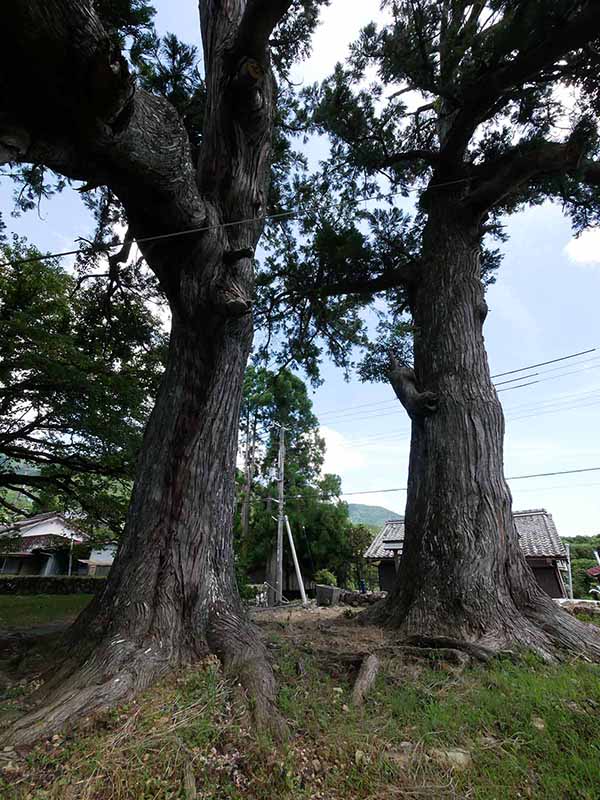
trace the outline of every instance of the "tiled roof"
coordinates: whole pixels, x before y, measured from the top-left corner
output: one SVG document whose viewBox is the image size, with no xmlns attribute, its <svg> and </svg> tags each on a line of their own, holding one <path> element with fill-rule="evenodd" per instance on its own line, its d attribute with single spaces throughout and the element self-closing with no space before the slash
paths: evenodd
<svg viewBox="0 0 600 800">
<path fill-rule="evenodd" d="M 524 511 L 518 511 L 513 514 L 519 536 L 520 543 L 525 555 L 529 557 L 540 557 L 566 559 L 566 550 L 560 539 L 552 517 L 544 508 Z M 365 558 L 375 560 L 390 558 L 394 558 L 394 551 L 385 548 L 385 542 L 392 540 L 404 540 L 404 519 L 387 521 L 364 553 Z"/>
<path fill-rule="evenodd" d="M 5 536 L 19 536 L 23 538 L 31 536 L 37 537 L 48 536 L 73 538 L 78 541 L 82 538 L 87 538 L 86 533 L 80 530 L 76 522 L 69 520 L 60 512 L 46 512 L 19 520 L 7 525 L 0 525 L 0 537 Z M 65 530 L 65 533 L 40 531 L 39 533 L 32 529 L 44 522 L 49 523 L 55 521 L 59 522 Z M 66 531 L 70 532 L 68 537 Z"/>
<path fill-rule="evenodd" d="M 396 539 L 403 540 L 404 536 L 404 519 L 387 520 L 380 532 L 376 535 L 371 544 L 364 553 L 364 558 L 376 560 L 394 557 L 394 552 L 385 548 L 384 544 L 384 540 Z"/>
<path fill-rule="evenodd" d="M 526 556 L 537 557 L 554 557 L 566 560 L 567 556 L 565 548 L 560 538 L 551 514 L 544 509 L 536 509 L 536 510 L 513 512 L 521 546 Z"/>
<path fill-rule="evenodd" d="M 62 519 L 62 515 L 56 512 L 45 512 L 20 520 L 14 522 L 8 525 L 0 525 L 0 533 L 17 531 L 22 528 L 31 526 L 47 520 L 59 517 Z"/>
<path fill-rule="evenodd" d="M 586 570 L 586 571 L 589 576 L 594 577 L 600 577 L 600 566 L 596 566 Z"/>
</svg>

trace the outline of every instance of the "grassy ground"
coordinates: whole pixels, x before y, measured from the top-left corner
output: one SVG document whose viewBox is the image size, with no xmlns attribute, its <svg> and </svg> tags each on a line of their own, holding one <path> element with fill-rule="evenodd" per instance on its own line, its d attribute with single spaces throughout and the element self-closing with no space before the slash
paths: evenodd
<svg viewBox="0 0 600 800">
<path fill-rule="evenodd" d="M 24 756 L 4 751 L 0 795 L 3 800 L 212 800 L 389 800 L 409 798 L 596 800 L 600 797 L 600 667 L 579 662 L 550 667 L 530 658 L 518 664 L 506 661 L 460 669 L 385 658 L 375 686 L 362 709 L 351 706 L 351 689 L 356 675 L 341 654 L 366 652 L 385 641 L 381 630 L 359 627 L 341 611 L 262 614 L 258 621 L 272 657 L 280 686 L 279 705 L 290 723 L 291 739 L 279 746 L 252 730 L 235 686 L 225 680 L 214 658 L 162 683 L 129 705 L 102 716 L 74 736 L 53 737 Z M 14 690 L 5 705 L 18 701 Z"/>
<path fill-rule="evenodd" d="M 79 613 L 92 599 L 92 595 L 86 594 L 74 594 L 70 595 L 26 595 L 20 596 L 0 595 L 0 629 L 24 629 L 33 626 L 74 619 Z"/>
</svg>

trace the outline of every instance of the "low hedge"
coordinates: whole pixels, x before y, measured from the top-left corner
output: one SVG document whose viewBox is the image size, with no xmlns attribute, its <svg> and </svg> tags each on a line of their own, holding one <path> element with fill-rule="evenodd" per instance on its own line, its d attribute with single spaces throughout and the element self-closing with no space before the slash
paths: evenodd
<svg viewBox="0 0 600 800">
<path fill-rule="evenodd" d="M 20 576 L 0 575 L 0 594 L 22 595 L 39 594 L 95 594 L 101 591 L 106 581 L 106 577 L 76 576 Z"/>
</svg>

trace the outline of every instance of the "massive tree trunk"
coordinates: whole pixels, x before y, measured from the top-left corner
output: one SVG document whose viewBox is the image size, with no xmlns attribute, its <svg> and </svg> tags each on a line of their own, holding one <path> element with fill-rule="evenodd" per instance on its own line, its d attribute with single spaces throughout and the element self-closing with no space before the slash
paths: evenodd
<svg viewBox="0 0 600 800">
<path fill-rule="evenodd" d="M 234 576 L 232 542 L 238 421 L 244 371 L 251 344 L 252 258 L 262 227 L 268 189 L 275 88 L 269 61 L 268 38 L 274 25 L 285 13 L 292 0 L 230 0 L 227 4 L 206 0 L 200 3 L 207 87 L 207 114 L 199 164 L 194 167 L 182 122 L 167 102 L 134 88 L 125 63 L 109 41 L 91 4 L 77 0 L 30 0 L 0 13 L 9 27 L 8 39 L 39 54 L 40 62 L 28 63 L 21 87 L 0 83 L 0 99 L 11 114 L 0 115 L 0 140 L 11 141 L 13 159 L 43 163 L 68 176 L 109 185 L 123 202 L 131 229 L 168 297 L 173 317 L 168 362 L 156 405 L 146 430 L 124 536 L 106 587 L 67 634 L 68 656 L 41 689 L 42 703 L 9 731 L 8 742 L 27 743 L 62 726 L 66 722 L 130 696 L 173 667 L 188 663 L 212 649 L 253 694 L 255 716 L 277 734 L 283 729 L 274 705 L 276 684 L 255 630 L 244 621 Z M 178 239 L 143 242 L 146 237 L 203 228 Z M 54 105 L 51 118 L 39 113 L 30 96 L 37 98 L 42 109 Z"/>
<path fill-rule="evenodd" d="M 480 274 L 479 252 L 480 226 L 470 220 L 446 197 L 431 204 L 423 241 L 423 271 L 410 296 L 414 325 L 414 374 L 397 366 L 391 375 L 394 388 L 413 419 L 404 544 L 396 588 L 372 617 L 400 628 L 407 635 L 425 639 L 449 639 L 482 645 L 492 652 L 521 646 L 532 648 L 548 659 L 562 650 L 600 657 L 600 635 L 564 612 L 538 586 L 520 548 L 511 510 L 511 495 L 503 474 L 504 415 L 489 373 L 482 329 L 487 311 Z"/>
</svg>

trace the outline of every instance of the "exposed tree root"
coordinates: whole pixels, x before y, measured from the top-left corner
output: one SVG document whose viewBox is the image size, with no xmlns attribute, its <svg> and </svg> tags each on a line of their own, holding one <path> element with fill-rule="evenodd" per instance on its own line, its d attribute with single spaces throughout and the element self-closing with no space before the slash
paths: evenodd
<svg viewBox="0 0 600 800">
<path fill-rule="evenodd" d="M 243 619 L 239 610 L 229 608 L 223 603 L 211 613 L 206 639 L 199 637 L 191 647 L 188 639 L 185 649 L 175 650 L 172 642 L 147 640 L 141 645 L 127 639 L 122 635 L 116 635 L 95 645 L 90 641 L 82 642 L 67 658 L 63 658 L 46 678 L 41 686 L 28 700 L 30 710 L 0 736 L 0 744 L 21 747 L 32 745 L 35 741 L 76 725 L 82 720 L 129 700 L 174 670 L 198 660 L 211 649 L 218 655 L 228 676 L 241 684 L 252 717 L 258 729 L 268 732 L 280 741 L 287 735 L 287 725 L 276 708 L 276 683 L 266 652 L 255 629 Z"/>
<path fill-rule="evenodd" d="M 463 648 L 455 647 L 445 647 L 438 643 L 434 646 L 427 647 L 422 643 L 418 645 L 398 645 L 390 649 L 393 657 L 400 657 L 406 660 L 412 660 L 416 659 L 427 660 L 437 665 L 444 663 L 457 667 L 462 668 L 471 662 L 472 658 Z"/>
<path fill-rule="evenodd" d="M 560 661 L 576 657 L 600 663 L 600 629 L 577 619 L 540 591 L 531 594 L 526 603 L 518 605 L 510 598 L 488 610 L 485 616 L 480 615 L 471 620 L 467 612 L 456 616 L 446 613 L 428 598 L 413 602 L 403 613 L 401 604 L 389 597 L 380 603 L 367 609 L 359 615 L 359 623 L 376 624 L 393 628 L 399 632 L 402 641 L 408 645 L 427 648 L 449 648 L 462 651 L 479 661 L 486 661 L 498 656 L 514 657 L 519 652 L 532 651 L 547 662 Z"/>
<path fill-rule="evenodd" d="M 418 636 L 414 635 L 409 637 L 405 640 L 407 647 L 403 649 L 421 648 L 434 654 L 436 653 L 446 654 L 459 652 L 464 653 L 474 660 L 486 662 L 499 655 L 499 653 L 480 645 L 465 641 L 444 637 L 434 637 Z"/>
<path fill-rule="evenodd" d="M 117 637 L 95 649 L 83 662 L 70 659 L 62 663 L 51 678 L 30 698 L 35 707 L 14 723 L 0 738 L 0 744 L 9 744 L 17 747 L 30 745 L 40 738 L 46 737 L 73 725 L 83 718 L 92 716 L 102 711 L 126 701 L 168 673 L 172 667 L 168 658 L 162 656 L 160 648 L 149 645 L 143 650 L 136 645 Z"/>
<path fill-rule="evenodd" d="M 361 667 L 353 688 L 352 697 L 352 703 L 356 706 L 361 706 L 364 702 L 365 697 L 372 687 L 375 681 L 381 665 L 379 658 L 375 654 L 371 654 L 363 660 Z"/>
<path fill-rule="evenodd" d="M 288 726 L 278 710 L 276 702 L 277 688 L 273 671 L 267 656 L 267 652 L 259 637 L 256 629 L 223 604 L 214 608 L 211 618 L 208 640 L 211 648 L 222 661 L 226 674 L 238 680 L 245 690 L 251 715 L 258 730 L 267 732 L 277 741 L 284 741 L 288 735 Z"/>
</svg>

